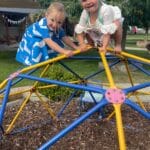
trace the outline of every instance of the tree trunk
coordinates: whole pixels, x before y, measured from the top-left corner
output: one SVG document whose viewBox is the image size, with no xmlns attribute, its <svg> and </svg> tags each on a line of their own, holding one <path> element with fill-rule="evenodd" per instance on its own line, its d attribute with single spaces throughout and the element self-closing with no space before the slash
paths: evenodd
<svg viewBox="0 0 150 150">
<path fill-rule="evenodd" d="M 122 50 L 125 50 L 125 47 L 127 34 L 128 25 L 126 20 L 124 20 L 123 25 L 123 30 L 122 43 Z"/>
</svg>

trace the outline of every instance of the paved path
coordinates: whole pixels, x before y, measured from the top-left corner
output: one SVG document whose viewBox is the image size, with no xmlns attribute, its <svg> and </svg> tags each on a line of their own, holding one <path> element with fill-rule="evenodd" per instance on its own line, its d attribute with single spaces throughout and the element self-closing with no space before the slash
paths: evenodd
<svg viewBox="0 0 150 150">
<path fill-rule="evenodd" d="M 124 49 L 129 50 L 142 50 L 147 51 L 147 49 L 146 48 L 142 48 L 132 47 L 127 47 Z"/>
<path fill-rule="evenodd" d="M 17 104 L 21 104 L 25 98 L 26 98 L 29 93 L 29 92 L 22 94 L 19 96 L 15 98 L 15 96 L 13 97 L 15 100 L 14 102 L 13 99 L 11 98 L 12 101 L 7 104 L 7 106 L 13 106 Z M 138 95 L 139 100 L 143 101 L 144 102 L 150 102 L 150 94 L 148 95 L 147 95 L 142 94 Z M 19 90 L 24 91 L 25 89 L 29 89 L 32 87 L 30 86 L 26 86 L 24 87 L 20 87 L 11 89 L 11 92 L 14 93 L 17 91 L 18 92 Z M 131 84 L 127 83 L 119 83 L 115 85 L 118 86 L 116 87 L 123 89 L 123 88 L 127 88 L 131 87 Z M 32 94 L 31 98 L 30 96 L 30 101 L 39 101 L 39 98 L 34 94 Z M 139 90 L 142 92 L 150 93 L 150 87 L 148 87 L 146 88 Z M 129 99 L 133 101 L 137 101 L 137 100 L 136 96 L 131 96 Z M 49 99 L 42 95 L 41 95 L 44 100 L 46 101 L 50 100 Z M 107 86 L 106 88 L 108 88 Z"/>
<path fill-rule="evenodd" d="M 17 50 L 18 46 L 17 42 L 16 44 L 8 45 L 4 44 L 0 44 L 0 52 L 3 51 L 7 51 L 5 50 L 9 51 L 13 51 Z"/>
</svg>

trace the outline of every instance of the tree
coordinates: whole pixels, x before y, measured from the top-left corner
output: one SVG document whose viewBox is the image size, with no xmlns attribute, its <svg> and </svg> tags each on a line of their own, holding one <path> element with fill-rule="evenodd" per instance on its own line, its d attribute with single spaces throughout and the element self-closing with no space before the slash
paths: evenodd
<svg viewBox="0 0 150 150">
<path fill-rule="evenodd" d="M 45 9 L 46 9 L 53 0 L 37 0 L 42 8 Z"/>
<path fill-rule="evenodd" d="M 138 0 L 108 0 L 109 3 L 115 5 L 119 6 L 121 8 L 124 19 L 123 28 L 123 41 L 122 45 L 123 49 L 125 48 L 125 44 L 126 40 L 127 30 L 129 25 L 133 26 L 144 27 L 146 31 L 146 32 L 148 36 L 148 31 L 150 24 L 150 4 L 149 0 L 142 0 L 144 1 Z"/>
<path fill-rule="evenodd" d="M 61 0 L 61 1 L 65 6 L 68 17 L 74 20 L 77 20 L 79 17 L 81 13 L 82 9 L 80 5 L 79 0 L 71 0 L 73 1 L 67 0 Z M 57 0 L 37 0 L 40 4 L 42 8 L 46 9 L 49 5 L 50 3 L 55 1 Z"/>
</svg>

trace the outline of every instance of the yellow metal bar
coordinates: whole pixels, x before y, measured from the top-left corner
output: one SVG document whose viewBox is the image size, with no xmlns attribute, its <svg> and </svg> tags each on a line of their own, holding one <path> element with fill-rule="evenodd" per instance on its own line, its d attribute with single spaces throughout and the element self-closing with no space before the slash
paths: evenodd
<svg viewBox="0 0 150 150">
<path fill-rule="evenodd" d="M 118 132 L 119 144 L 120 150 L 126 150 L 125 138 L 124 133 L 122 119 L 121 112 L 120 108 L 121 110 L 121 104 L 113 104 L 115 110 L 116 118 L 117 128 Z"/>
<path fill-rule="evenodd" d="M 126 57 L 132 58 L 136 60 L 143 61 L 141 62 L 149 63 L 150 65 L 150 59 L 143 58 L 132 54 L 130 54 L 126 52 L 122 51 L 121 54 L 122 55 Z M 107 50 L 112 51 L 114 50 L 111 48 L 107 48 Z"/>
<path fill-rule="evenodd" d="M 150 64 L 150 60 L 137 56 L 135 56 L 135 55 L 124 52 L 122 52 L 122 55 L 127 57 L 135 59 L 143 62 L 148 63 Z"/>
<path fill-rule="evenodd" d="M 56 117 L 56 116 L 54 112 L 49 106 L 41 97 L 37 91 L 35 93 L 39 99 L 43 104 L 49 113 L 53 120 L 54 119 L 55 121 Z"/>
<path fill-rule="evenodd" d="M 104 52 L 100 52 L 100 49 L 99 51 L 100 55 L 105 69 L 108 80 L 110 84 L 111 89 L 112 88 L 115 87 L 114 80 L 113 80 L 111 72 L 107 61 L 105 56 Z"/>
<path fill-rule="evenodd" d="M 139 95 L 145 94 L 146 95 L 150 95 L 150 92 L 141 91 L 137 91 L 135 92 Z"/>
<path fill-rule="evenodd" d="M 20 71 L 22 73 L 33 69 L 41 67 L 45 65 L 59 61 L 68 57 L 65 55 L 60 55 L 56 57 L 43 62 L 30 66 L 25 68 Z M 82 52 L 79 50 L 75 50 L 74 52 L 73 50 L 73 55 L 76 55 Z"/>
<path fill-rule="evenodd" d="M 137 93 L 134 93 L 137 100 L 137 104 L 138 102 L 139 104 L 143 109 L 143 110 L 147 111 L 142 101 L 136 94 Z"/>
<path fill-rule="evenodd" d="M 48 88 L 57 87 L 59 85 L 53 84 L 51 85 L 39 86 L 38 85 L 37 89 L 43 89 Z M 82 81 L 78 80 L 76 81 L 72 81 L 67 83 L 75 83 L 73 84 L 77 83 L 80 83 Z"/>
<path fill-rule="evenodd" d="M 127 59 L 125 59 L 124 62 L 127 72 L 129 80 L 132 86 L 134 86 L 134 85 L 131 74 L 128 64 Z"/>
<path fill-rule="evenodd" d="M 19 71 L 21 73 L 23 73 L 31 70 L 37 68 L 44 66 L 48 64 L 56 62 L 66 58 L 68 57 L 65 55 L 61 55 L 63 54 L 60 55 L 56 57 L 43 62 L 30 66 L 27 67 Z M 7 84 L 8 80 L 9 79 L 5 79 L 1 84 L 0 82 L 0 89 L 1 89 Z M 73 55 L 77 55 L 77 54 L 81 53 L 81 50 L 74 50 L 73 53 Z M 91 46 L 87 46 L 87 51 L 91 48 L 93 48 Z"/>
<path fill-rule="evenodd" d="M 47 64 L 43 70 L 40 75 L 40 77 L 43 77 L 46 71 L 49 69 L 50 65 L 51 64 Z M 34 85 L 32 86 L 35 87 L 36 87 L 36 86 L 39 82 L 40 81 L 35 81 Z"/>
<path fill-rule="evenodd" d="M 133 87 L 134 85 L 132 77 L 128 64 L 127 60 L 125 58 L 125 61 L 124 61 L 127 72 L 129 79 L 130 82 Z M 144 105 L 135 92 L 132 94 L 134 94 L 136 99 L 137 99 L 137 101 L 142 108 L 146 111 L 146 107 L 145 109 Z"/>
<path fill-rule="evenodd" d="M 108 122 L 110 120 L 113 115 L 115 115 L 115 111 L 113 111 L 106 119 Z"/>
<path fill-rule="evenodd" d="M 9 79 L 5 79 L 0 85 L 0 89 L 5 88 L 3 87 L 7 84 L 8 80 Z"/>
<path fill-rule="evenodd" d="M 19 92 L 19 90 L 15 92 L 9 94 L 9 97 L 22 94 L 23 93 L 28 92 L 32 89 L 30 88 L 31 89 L 20 90 Z M 0 98 L 3 98 L 4 96 L 5 95 L 0 95 Z"/>
<path fill-rule="evenodd" d="M 26 104 L 30 98 L 31 96 L 31 92 L 26 99 L 25 99 L 17 113 L 12 121 L 8 127 L 6 131 L 6 135 L 7 134 L 12 130 L 14 124 L 22 111 Z"/>
</svg>

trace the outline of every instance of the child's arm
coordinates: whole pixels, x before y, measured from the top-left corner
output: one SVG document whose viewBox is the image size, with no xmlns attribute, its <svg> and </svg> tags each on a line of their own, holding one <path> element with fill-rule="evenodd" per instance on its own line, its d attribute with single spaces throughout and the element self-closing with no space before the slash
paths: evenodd
<svg viewBox="0 0 150 150">
<path fill-rule="evenodd" d="M 85 37 L 84 33 L 79 33 L 81 34 L 77 34 L 77 39 L 79 43 L 79 49 L 81 49 L 81 51 L 85 51 L 87 48 L 87 46 L 85 42 Z"/>
<path fill-rule="evenodd" d="M 44 39 L 45 43 L 52 49 L 59 53 L 67 55 L 68 57 L 73 55 L 73 51 L 71 50 L 65 49 L 61 47 L 55 42 L 49 38 L 45 38 L 47 39 Z"/>
<path fill-rule="evenodd" d="M 78 24 L 75 26 L 75 33 L 77 37 L 77 41 L 78 39 L 80 49 L 83 51 L 87 49 L 87 46 L 85 42 L 85 33 L 84 32 L 86 31 L 87 21 L 88 16 L 89 17 L 87 12 L 85 11 L 87 10 L 83 10 Z"/>
<path fill-rule="evenodd" d="M 64 36 L 62 39 L 64 43 L 74 49 L 79 49 L 79 47 L 75 44 L 73 42 L 68 36 Z"/>
</svg>

